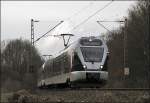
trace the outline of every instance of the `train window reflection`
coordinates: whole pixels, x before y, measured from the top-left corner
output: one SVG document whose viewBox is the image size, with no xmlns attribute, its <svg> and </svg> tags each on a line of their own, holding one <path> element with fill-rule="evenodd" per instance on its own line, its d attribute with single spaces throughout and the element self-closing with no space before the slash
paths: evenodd
<svg viewBox="0 0 150 103">
<path fill-rule="evenodd" d="M 83 55 L 83 57 L 86 63 L 87 62 L 101 62 L 103 57 L 104 49 L 105 48 L 95 47 L 81 47 L 81 51 Z"/>
<path fill-rule="evenodd" d="M 73 62 L 74 60 L 73 64 L 72 71 L 80 71 L 84 70 L 84 69 L 80 60 L 77 54 L 75 53 L 74 58 Z"/>
</svg>

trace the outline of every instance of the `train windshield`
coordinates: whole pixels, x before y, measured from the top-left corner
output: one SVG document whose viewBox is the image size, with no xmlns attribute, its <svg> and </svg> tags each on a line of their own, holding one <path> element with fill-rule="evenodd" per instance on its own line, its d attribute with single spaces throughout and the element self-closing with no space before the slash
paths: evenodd
<svg viewBox="0 0 150 103">
<path fill-rule="evenodd" d="M 97 47 L 81 47 L 81 51 L 83 55 L 83 57 L 86 63 L 87 62 L 101 62 L 103 57 L 104 49 L 105 48 Z"/>
</svg>

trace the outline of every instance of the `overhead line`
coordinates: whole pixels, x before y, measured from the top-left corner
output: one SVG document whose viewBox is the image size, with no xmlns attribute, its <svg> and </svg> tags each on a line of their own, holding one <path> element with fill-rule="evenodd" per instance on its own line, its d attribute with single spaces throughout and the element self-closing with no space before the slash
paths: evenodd
<svg viewBox="0 0 150 103">
<path fill-rule="evenodd" d="M 79 11 L 74 14 L 71 16 L 66 19 L 71 19 L 71 17 L 78 14 L 83 10 L 87 9 L 92 3 L 90 3 L 90 4 L 86 6 Z M 33 42 L 36 42 L 42 38 L 42 37 L 46 36 L 46 34 L 47 34 L 54 29 L 59 25 L 60 25 L 60 23 L 53 28 L 40 37 L 36 40 Z M 56 35 L 47 35 L 49 36 L 58 36 Z M 62 23 L 62 22 L 61 21 L 61 23 Z"/>
<path fill-rule="evenodd" d="M 126 21 L 121 20 L 119 21 L 97 21 L 97 23 L 108 31 L 108 32 L 112 33 L 114 32 L 112 32 L 105 26 L 101 23 L 99 22 L 113 22 L 124 23 Z"/>
<path fill-rule="evenodd" d="M 88 17 L 88 18 L 72 29 L 72 30 L 77 28 L 77 27 L 83 24 L 91 18 L 98 13 L 108 6 L 114 1 L 112 0 L 110 3 L 107 4 L 104 7 L 95 12 L 94 14 Z M 60 25 L 61 23 L 65 21 L 62 21 L 59 23 L 57 25 L 44 34 L 36 40 L 34 42 L 36 42 L 41 39 L 42 37 L 46 36 L 46 34 L 47 34 L 56 28 L 57 26 Z M 49 36 L 53 36 L 53 35 L 49 35 Z M 88 6 L 84 7 L 87 8 Z M 90 4 L 91 5 L 91 4 Z M 78 12 L 79 13 L 79 12 Z M 55 36 L 55 35 L 54 36 Z"/>
<path fill-rule="evenodd" d="M 65 21 L 62 21 L 59 23 L 51 29 L 44 34 L 36 40 L 33 42 L 36 42 L 42 38 L 43 37 L 47 35 L 45 34 L 47 34 L 53 30 L 59 25 L 63 22 Z"/>
<path fill-rule="evenodd" d="M 71 16 L 67 18 L 68 20 L 72 18 L 72 17 L 77 15 L 81 12 L 86 9 L 91 5 L 94 3 L 91 2 L 90 4 L 84 7 L 79 11 L 75 13 Z"/>
<path fill-rule="evenodd" d="M 72 30 L 77 28 L 78 27 L 83 24 L 91 18 L 104 9 L 108 6 L 113 2 L 113 0 L 107 4 L 102 8 L 101 8 L 94 13 L 94 14 L 90 16 L 82 22 L 72 29 Z"/>
<path fill-rule="evenodd" d="M 106 27 L 98 21 L 96 22 L 108 31 L 108 32 L 112 33 L 114 32 L 112 32 Z"/>
<path fill-rule="evenodd" d="M 120 22 L 118 23 L 123 22 L 125 21 L 123 21 L 97 21 L 100 22 Z"/>
</svg>

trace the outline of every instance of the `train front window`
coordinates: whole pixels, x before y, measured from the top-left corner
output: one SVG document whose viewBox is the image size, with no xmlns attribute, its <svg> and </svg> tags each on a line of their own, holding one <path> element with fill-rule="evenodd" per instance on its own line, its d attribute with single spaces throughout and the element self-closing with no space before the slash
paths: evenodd
<svg viewBox="0 0 150 103">
<path fill-rule="evenodd" d="M 83 55 L 83 57 L 86 63 L 87 62 L 101 62 L 103 57 L 104 49 L 105 48 L 97 47 L 81 47 L 81 51 Z"/>
</svg>

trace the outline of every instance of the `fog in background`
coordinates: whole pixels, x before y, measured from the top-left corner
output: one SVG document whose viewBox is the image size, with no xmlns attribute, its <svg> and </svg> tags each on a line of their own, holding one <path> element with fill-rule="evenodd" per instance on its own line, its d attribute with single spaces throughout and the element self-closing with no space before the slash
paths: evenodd
<svg viewBox="0 0 150 103">
<path fill-rule="evenodd" d="M 134 1 L 114 1 L 110 4 L 111 1 L 20 1 L 2 1 L 1 4 L 1 40 L 9 40 L 19 38 L 26 39 L 30 40 L 31 17 L 35 20 L 39 20 L 39 22 L 35 23 L 34 22 L 35 28 L 35 40 L 53 27 L 61 21 L 65 21 L 60 25 L 53 31 L 48 34 L 49 35 L 58 35 L 62 33 L 72 33 L 75 35 L 71 40 L 71 42 L 75 41 L 78 38 L 82 36 L 89 36 L 93 35 L 97 36 L 103 34 L 104 34 L 108 31 L 95 22 L 101 20 L 109 20 L 113 21 L 118 20 L 124 20 L 124 18 L 128 13 L 128 9 L 132 7 L 132 5 L 134 5 L 137 3 Z M 38 49 L 41 54 L 53 54 L 60 50 L 64 48 L 63 46 L 63 42 L 62 38 L 58 38 L 50 36 L 42 38 L 35 45 Z M 112 30 L 117 28 L 122 25 L 118 23 L 113 23 L 107 22 L 109 23 L 102 23 L 110 30 Z M 106 8 L 99 12 L 95 15 L 93 16 L 85 22 L 84 21 L 85 20 L 92 15 L 97 11 L 106 5 L 110 3 Z M 83 24 L 79 24 L 83 22 L 84 22 Z"/>
</svg>

